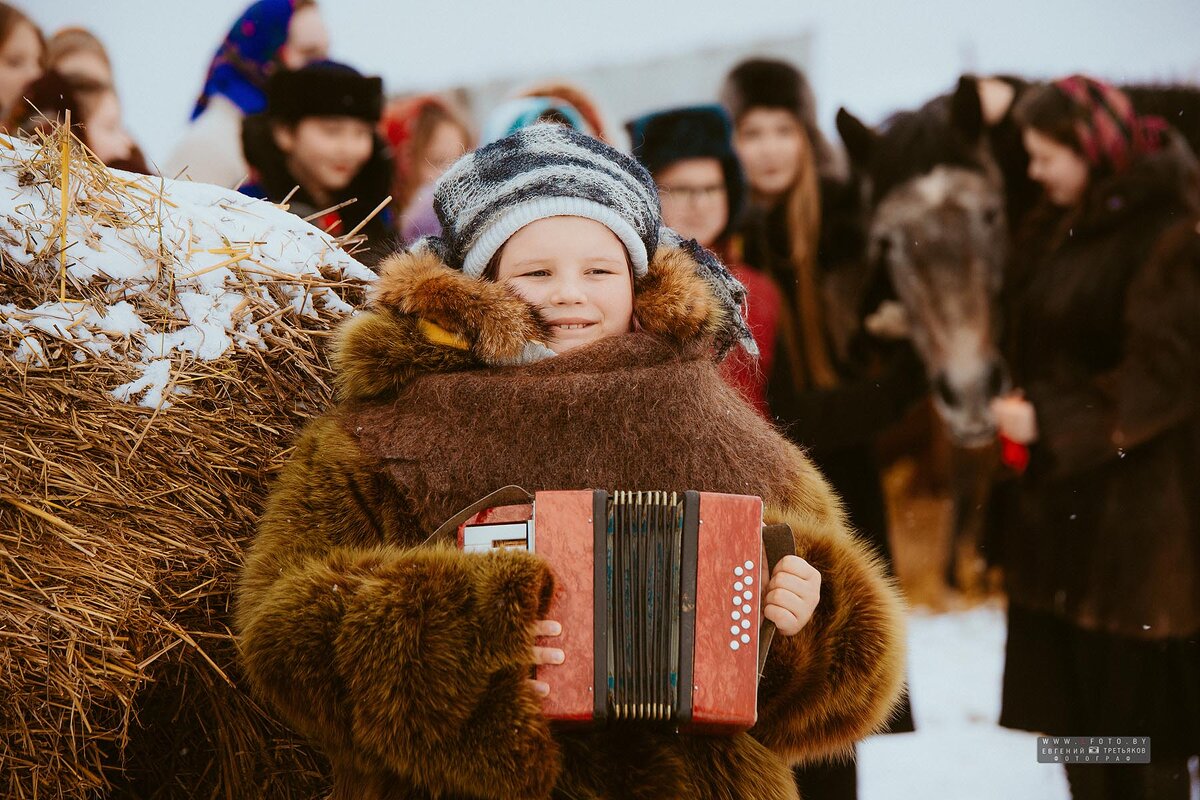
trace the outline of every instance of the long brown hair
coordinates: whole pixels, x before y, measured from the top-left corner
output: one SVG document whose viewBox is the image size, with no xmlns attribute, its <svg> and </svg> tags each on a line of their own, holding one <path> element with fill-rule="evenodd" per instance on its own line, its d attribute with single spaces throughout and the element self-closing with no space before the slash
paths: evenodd
<svg viewBox="0 0 1200 800">
<path fill-rule="evenodd" d="M 801 391 L 811 388 L 828 388 L 837 384 L 838 378 L 831 355 L 820 286 L 817 258 L 822 219 L 819 170 L 811 142 L 802 123 L 798 130 L 804 144 L 794 183 L 777 202 L 782 205 L 788 245 L 787 263 L 769 265 L 772 276 L 794 302 L 781 307 L 780 322 L 784 354 L 788 359 L 794 387 Z"/>
<path fill-rule="evenodd" d="M 822 220 L 822 213 L 818 167 L 811 147 L 806 146 L 795 183 L 788 194 L 786 212 L 791 260 L 796 273 L 796 310 L 798 314 L 799 336 L 809 371 L 808 375 L 817 387 L 826 388 L 837 384 L 837 375 L 831 356 L 825 321 L 824 302 L 821 292 L 817 259 Z"/>
</svg>

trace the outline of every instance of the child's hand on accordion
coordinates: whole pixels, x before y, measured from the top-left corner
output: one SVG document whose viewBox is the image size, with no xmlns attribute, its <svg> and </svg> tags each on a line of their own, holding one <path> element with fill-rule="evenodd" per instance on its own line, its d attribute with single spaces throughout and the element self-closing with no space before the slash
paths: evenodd
<svg viewBox="0 0 1200 800">
<path fill-rule="evenodd" d="M 566 655 L 562 649 L 549 647 L 533 646 L 533 659 L 535 665 L 554 665 L 563 663 Z M 557 636 L 561 634 L 563 628 L 559 622 L 552 620 L 539 620 L 535 625 L 534 636 Z M 529 682 L 537 693 L 544 696 L 549 694 L 550 686 L 545 682 L 529 678 Z"/>
<path fill-rule="evenodd" d="M 784 636 L 792 636 L 799 632 L 810 620 L 819 601 L 820 596 L 821 574 L 805 560 L 795 555 L 788 555 L 781 559 L 774 568 L 764 600 L 764 616 L 775 624 L 779 633 Z"/>
</svg>

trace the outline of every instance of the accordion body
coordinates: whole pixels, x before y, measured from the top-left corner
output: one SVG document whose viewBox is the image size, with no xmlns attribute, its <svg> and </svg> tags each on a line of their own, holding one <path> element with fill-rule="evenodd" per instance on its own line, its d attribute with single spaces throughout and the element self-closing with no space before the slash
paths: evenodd
<svg viewBox="0 0 1200 800">
<path fill-rule="evenodd" d="M 565 650 L 564 664 L 537 666 L 537 677 L 552 687 L 542 706 L 549 718 L 560 723 L 590 724 L 629 720 L 660 722 L 691 732 L 735 733 L 755 724 L 761 636 L 769 643 L 769 633 L 760 632 L 760 598 L 770 573 L 764 563 L 762 501 L 759 497 L 698 492 L 614 492 L 585 490 L 537 492 L 531 502 L 492 506 L 473 514 L 457 527 L 459 546 L 469 553 L 513 546 L 535 552 L 548 561 L 557 581 L 547 617 L 562 622 L 562 635 L 540 643 Z"/>
</svg>

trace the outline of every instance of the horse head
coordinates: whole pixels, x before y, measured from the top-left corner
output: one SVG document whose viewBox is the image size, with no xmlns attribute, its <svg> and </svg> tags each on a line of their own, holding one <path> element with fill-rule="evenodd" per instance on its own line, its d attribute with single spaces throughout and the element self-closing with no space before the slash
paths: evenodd
<svg viewBox="0 0 1200 800">
<path fill-rule="evenodd" d="M 897 113 L 875 130 L 841 108 L 836 122 L 868 208 L 868 263 L 871 269 L 886 269 L 898 299 L 907 313 L 911 338 L 923 361 L 933 387 L 936 407 L 955 441 L 968 446 L 992 440 L 995 431 L 988 407 L 990 400 L 1008 389 L 1008 376 L 997 347 L 999 296 L 1008 241 L 1002 178 L 989 151 L 975 79 L 962 78 L 953 94 L 936 98 L 917 110 Z"/>
</svg>

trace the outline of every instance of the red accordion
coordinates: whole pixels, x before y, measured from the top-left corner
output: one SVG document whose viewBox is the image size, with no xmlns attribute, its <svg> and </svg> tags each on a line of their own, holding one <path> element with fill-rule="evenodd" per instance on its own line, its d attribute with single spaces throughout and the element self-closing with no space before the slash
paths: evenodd
<svg viewBox="0 0 1200 800">
<path fill-rule="evenodd" d="M 761 638 L 763 657 L 774 627 L 768 624 L 760 632 L 760 598 L 770 574 L 764 551 L 763 505 L 760 497 L 699 492 L 613 492 L 584 490 L 539 492 L 522 502 L 490 497 L 458 516 L 458 542 L 463 551 L 476 552 L 512 546 L 536 552 L 548 561 L 557 579 L 548 617 L 562 622 L 562 635 L 541 643 L 565 650 L 564 664 L 537 666 L 537 678 L 552 686 L 543 708 L 553 721 L 594 724 L 608 720 L 661 721 L 692 732 L 735 733 L 755 724 Z"/>
</svg>

